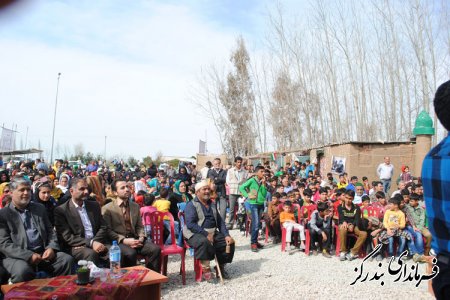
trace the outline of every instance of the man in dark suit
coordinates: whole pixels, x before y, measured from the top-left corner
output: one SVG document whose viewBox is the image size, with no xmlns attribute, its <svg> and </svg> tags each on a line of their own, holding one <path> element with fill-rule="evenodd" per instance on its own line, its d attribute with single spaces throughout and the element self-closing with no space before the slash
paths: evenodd
<svg viewBox="0 0 450 300">
<path fill-rule="evenodd" d="M 224 223 L 226 219 L 226 210 L 227 206 L 226 195 L 226 189 L 225 185 L 226 183 L 227 171 L 222 168 L 221 163 L 221 158 L 215 158 L 213 162 L 213 167 L 208 172 L 207 177 L 213 181 L 216 187 L 216 191 L 218 199 L 217 198 L 219 209 L 219 213 Z M 231 211 L 230 214 L 231 216 Z"/>
<path fill-rule="evenodd" d="M 137 255 L 140 254 L 147 257 L 147 267 L 157 272 L 160 272 L 160 256 L 161 248 L 145 238 L 144 228 L 142 224 L 139 205 L 129 200 L 131 195 L 129 187 L 125 181 L 118 179 L 113 182 L 111 186 L 113 193 L 116 198 L 111 202 L 102 207 L 102 211 L 104 219 L 109 229 L 118 235 L 118 243 L 121 250 L 122 258 L 122 267 L 128 267 L 136 265 L 137 261 Z"/>
<path fill-rule="evenodd" d="M 45 209 L 41 204 L 30 202 L 31 196 L 31 184 L 25 177 L 14 177 L 9 185 L 12 192 L 12 202 L 4 208 L 0 210 L 0 252 L 4 257 L 2 262 L 3 266 L 11 276 L 11 280 L 15 283 L 34 279 L 36 271 L 44 271 L 54 276 L 67 275 L 71 274 L 71 269 L 74 262 L 73 258 L 69 255 L 63 252 L 58 252 L 60 249 L 57 240 L 56 234 L 50 222 Z"/>
<path fill-rule="evenodd" d="M 70 192 L 72 196 L 67 202 L 55 208 L 54 212 L 55 218 L 55 225 L 58 238 L 62 245 L 63 250 L 66 251 L 77 260 L 86 260 L 94 262 L 97 266 L 101 263 L 107 262 L 108 247 L 112 244 L 111 240 L 118 240 L 118 236 L 115 232 L 108 230 L 101 213 L 101 209 L 98 202 L 87 200 L 89 195 L 88 186 L 86 179 L 75 178 L 71 181 Z"/>
</svg>

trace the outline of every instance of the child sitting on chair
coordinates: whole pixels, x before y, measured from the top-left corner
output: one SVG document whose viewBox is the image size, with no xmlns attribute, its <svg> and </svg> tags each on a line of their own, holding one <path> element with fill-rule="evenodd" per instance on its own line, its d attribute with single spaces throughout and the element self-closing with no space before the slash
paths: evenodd
<svg viewBox="0 0 450 300">
<path fill-rule="evenodd" d="M 286 248 L 289 249 L 293 249 L 291 248 L 290 248 L 292 232 L 294 228 L 299 230 L 300 232 L 300 238 L 301 242 L 300 249 L 305 249 L 305 235 L 304 226 L 300 224 L 296 223 L 294 214 L 291 209 L 292 205 L 292 203 L 288 200 L 286 200 L 283 205 L 283 212 L 280 213 L 280 222 L 282 226 L 286 229 Z"/>
<path fill-rule="evenodd" d="M 148 239 L 151 239 L 151 227 L 150 214 L 158 210 L 156 208 L 152 206 L 154 201 L 155 201 L 155 196 L 152 194 L 146 194 L 144 197 L 144 206 L 140 208 L 140 212 L 144 229 L 145 232 Z"/>
</svg>

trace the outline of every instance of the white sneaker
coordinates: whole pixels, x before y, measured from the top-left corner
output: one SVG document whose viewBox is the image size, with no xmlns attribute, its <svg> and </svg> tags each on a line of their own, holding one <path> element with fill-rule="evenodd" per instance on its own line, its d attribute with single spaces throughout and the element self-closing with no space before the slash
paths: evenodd
<svg viewBox="0 0 450 300">
<path fill-rule="evenodd" d="M 241 235 L 244 236 L 245 236 L 245 231 L 241 231 Z"/>
<path fill-rule="evenodd" d="M 346 253 L 345 252 L 341 252 L 339 256 L 340 261 L 344 261 L 348 258 L 346 258 Z"/>
</svg>

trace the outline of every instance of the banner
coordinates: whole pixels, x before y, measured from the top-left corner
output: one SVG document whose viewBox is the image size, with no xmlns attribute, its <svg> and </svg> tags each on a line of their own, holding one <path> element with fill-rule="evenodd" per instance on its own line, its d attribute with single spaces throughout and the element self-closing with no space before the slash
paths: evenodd
<svg viewBox="0 0 450 300">
<path fill-rule="evenodd" d="M 10 129 L 4 128 L 3 126 L 2 130 L 2 134 L 0 140 L 0 151 L 5 152 L 10 151 L 14 151 L 15 149 L 15 131 Z"/>
<path fill-rule="evenodd" d="M 199 140 L 199 152 L 197 153 L 202 154 L 206 154 L 206 141 Z"/>
</svg>

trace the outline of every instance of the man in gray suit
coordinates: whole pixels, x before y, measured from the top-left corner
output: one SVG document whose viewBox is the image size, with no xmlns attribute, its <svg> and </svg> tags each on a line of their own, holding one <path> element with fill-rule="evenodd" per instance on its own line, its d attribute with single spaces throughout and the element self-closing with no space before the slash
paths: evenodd
<svg viewBox="0 0 450 300">
<path fill-rule="evenodd" d="M 11 276 L 11 280 L 13 283 L 31 280 L 35 278 L 35 271 L 44 271 L 53 276 L 67 275 L 71 274 L 71 269 L 74 262 L 73 258 L 68 254 L 61 252 L 58 244 L 56 234 L 50 222 L 45 209 L 41 204 L 30 202 L 31 196 L 31 184 L 25 177 L 14 177 L 9 185 L 12 192 L 12 202 L 4 208 L 0 210 L 0 252 L 4 258 L 2 262 L 3 266 Z"/>
</svg>

